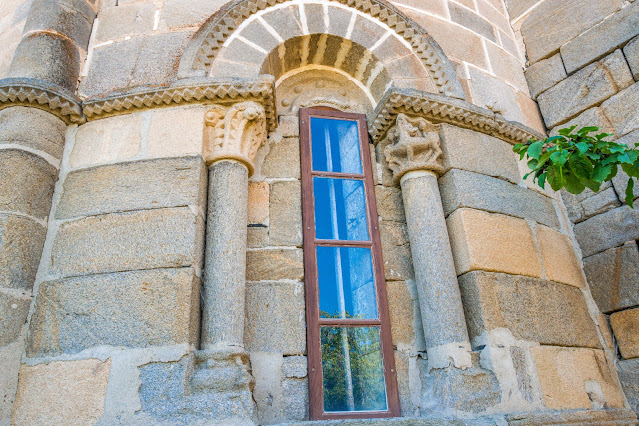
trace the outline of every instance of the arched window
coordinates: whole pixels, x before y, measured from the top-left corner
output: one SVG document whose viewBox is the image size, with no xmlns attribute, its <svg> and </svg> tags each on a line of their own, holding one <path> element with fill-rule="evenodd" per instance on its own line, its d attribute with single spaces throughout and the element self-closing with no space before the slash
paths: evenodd
<svg viewBox="0 0 639 426">
<path fill-rule="evenodd" d="M 385 286 L 378 221 L 365 115 L 322 109 L 301 108 L 300 113 L 303 211 L 310 402 L 311 419 L 334 419 L 358 417 L 390 417 L 399 415 L 399 404 Z"/>
</svg>

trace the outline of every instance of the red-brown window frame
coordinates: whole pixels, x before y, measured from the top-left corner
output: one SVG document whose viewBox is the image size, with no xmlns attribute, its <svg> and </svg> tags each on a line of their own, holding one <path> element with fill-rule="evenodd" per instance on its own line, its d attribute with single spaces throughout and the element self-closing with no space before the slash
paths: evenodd
<svg viewBox="0 0 639 426">
<path fill-rule="evenodd" d="M 372 168 L 365 115 L 322 108 L 299 108 L 300 127 L 303 227 L 303 249 L 304 253 L 308 364 L 310 415 L 311 420 L 396 417 L 400 416 L 400 412 L 397 383 L 382 256 Z M 321 360 L 320 326 L 359 326 L 370 325 L 380 328 L 380 341 L 384 370 L 388 406 L 386 411 L 367 411 L 328 413 L 324 412 L 323 395 L 323 378 Z M 339 247 L 350 246 L 371 248 L 378 314 L 378 319 L 336 319 L 320 318 L 319 309 L 319 293 L 316 251 L 316 246 L 334 246 Z M 340 240 L 316 240 L 313 187 L 312 176 L 326 176 L 363 179 L 370 241 L 365 243 Z M 312 158 L 310 117 L 343 119 L 357 121 L 359 134 L 360 152 L 363 174 L 323 172 L 312 171 Z"/>
</svg>

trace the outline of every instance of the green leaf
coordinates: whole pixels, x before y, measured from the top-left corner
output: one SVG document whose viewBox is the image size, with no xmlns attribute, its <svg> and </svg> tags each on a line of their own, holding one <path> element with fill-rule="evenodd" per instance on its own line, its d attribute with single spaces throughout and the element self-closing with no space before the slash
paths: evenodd
<svg viewBox="0 0 639 426">
<path fill-rule="evenodd" d="M 628 183 L 626 190 L 626 195 L 625 200 L 628 205 L 632 208 L 634 208 L 633 204 L 634 196 L 633 190 L 634 186 L 634 180 L 631 178 L 629 178 Z"/>
<path fill-rule="evenodd" d="M 561 129 L 557 132 L 561 135 L 567 136 L 571 134 L 573 130 L 578 126 L 575 125 L 568 128 Z"/>
<path fill-rule="evenodd" d="M 527 153 L 530 158 L 538 160 L 540 157 L 544 143 L 543 141 L 538 141 L 529 146 Z"/>
<path fill-rule="evenodd" d="M 538 160 L 534 159 L 532 159 L 528 161 L 527 165 L 531 170 L 535 170 L 537 166 L 538 162 Z"/>
<path fill-rule="evenodd" d="M 551 154 L 550 159 L 555 163 L 561 166 L 563 166 L 568 159 L 570 155 L 570 151 L 556 151 Z"/>
<path fill-rule="evenodd" d="M 627 175 L 631 177 L 635 177 L 639 178 L 639 170 L 633 165 L 635 164 L 630 164 L 622 163 L 621 166 L 623 170 Z"/>
<path fill-rule="evenodd" d="M 580 142 L 576 144 L 576 146 L 580 153 L 583 154 L 588 151 L 589 147 L 589 145 L 585 142 Z"/>
<path fill-rule="evenodd" d="M 547 173 L 543 173 L 539 175 L 537 183 L 543 189 L 545 189 L 545 183 L 547 175 Z"/>
<path fill-rule="evenodd" d="M 615 164 L 614 166 L 613 164 L 610 172 L 607 177 L 603 180 L 605 181 L 609 181 L 613 179 L 616 175 L 618 170 L 618 166 Z"/>
<path fill-rule="evenodd" d="M 565 173 L 565 186 L 567 191 L 574 194 L 579 194 L 584 191 L 586 187 L 582 180 L 578 177 L 571 173 Z"/>
<path fill-rule="evenodd" d="M 565 179 L 559 167 L 556 166 L 549 169 L 547 176 L 547 180 L 553 190 L 557 191 L 565 186 Z"/>
<path fill-rule="evenodd" d="M 576 133 L 580 135 L 591 133 L 589 132 L 595 132 L 600 129 L 597 127 L 583 127 Z"/>
<path fill-rule="evenodd" d="M 572 171 L 577 177 L 585 179 L 590 179 L 593 169 L 593 167 L 589 160 L 585 156 L 574 154 L 570 156 L 568 163 Z"/>
<path fill-rule="evenodd" d="M 601 184 L 601 183 L 588 179 L 587 179 L 582 180 L 582 181 L 586 187 L 587 187 L 593 191 L 594 192 L 598 192 L 600 188 Z"/>
<path fill-rule="evenodd" d="M 591 176 L 592 180 L 593 180 L 599 183 L 602 183 L 606 177 L 610 172 L 612 168 L 613 167 L 609 165 L 607 166 L 602 166 L 601 163 L 596 163 L 594 167 L 593 166 L 593 171 Z"/>
</svg>

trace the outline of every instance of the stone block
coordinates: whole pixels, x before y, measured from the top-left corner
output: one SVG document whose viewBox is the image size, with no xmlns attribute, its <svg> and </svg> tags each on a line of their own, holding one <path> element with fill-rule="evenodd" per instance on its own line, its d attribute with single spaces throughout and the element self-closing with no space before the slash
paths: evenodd
<svg viewBox="0 0 639 426">
<path fill-rule="evenodd" d="M 303 280 L 304 274 L 302 249 L 256 249 L 247 251 L 247 281 L 291 280 Z"/>
<path fill-rule="evenodd" d="M 379 186 L 375 186 L 375 195 L 378 213 L 382 220 L 389 221 L 394 221 L 405 222 L 405 214 L 403 204 L 402 193 L 399 188 Z"/>
<path fill-rule="evenodd" d="M 199 27 L 216 12 L 222 8 L 227 2 L 226 0 L 165 0 L 162 6 L 162 10 L 159 28 L 163 30 L 191 27 Z"/>
<path fill-rule="evenodd" d="M 507 328 L 517 339 L 562 346 L 601 347 L 598 338 L 594 323 L 589 315 L 585 299 L 582 292 L 577 288 L 540 279 L 481 271 L 473 271 L 458 277 L 470 338 L 474 339 L 497 329 Z"/>
<path fill-rule="evenodd" d="M 353 28 L 352 35 L 350 40 L 363 46 L 368 49 L 372 48 L 377 42 L 380 39 L 385 35 L 386 31 L 383 27 L 372 21 L 362 16 L 357 16 Z M 321 15 L 314 17 L 310 18 L 321 19 Z"/>
<path fill-rule="evenodd" d="M 57 117 L 45 111 L 36 108 L 22 107 L 13 107 L 0 110 L 0 144 L 17 144 L 38 151 L 44 152 L 58 159 L 62 157 L 65 141 L 65 135 L 67 127 L 65 123 Z"/>
<path fill-rule="evenodd" d="M 635 3 L 626 6 L 617 12 L 607 17 L 601 22 L 593 26 L 582 33 L 574 39 L 563 45 L 560 49 L 561 55 L 567 72 L 572 73 L 590 62 L 607 54 L 619 47 L 639 33 L 639 4 Z"/>
<path fill-rule="evenodd" d="M 610 314 L 610 322 L 620 350 L 621 356 L 626 359 L 639 358 L 639 308 L 633 308 Z"/>
<path fill-rule="evenodd" d="M 620 50 L 618 50 L 599 61 L 587 66 L 541 94 L 537 98 L 546 126 L 550 128 L 555 126 L 572 118 L 588 108 L 600 103 L 633 83 L 632 76 Z"/>
<path fill-rule="evenodd" d="M 543 226 L 536 226 L 536 232 L 537 240 L 546 275 L 550 280 L 578 287 L 583 287 L 584 283 L 583 275 L 579 261 L 575 254 L 572 242 L 569 237 L 553 229 Z"/>
<path fill-rule="evenodd" d="M 529 87 L 531 95 L 534 100 L 541 93 L 566 78 L 567 76 L 560 54 L 557 54 L 547 59 L 542 60 L 532 65 L 525 70 L 525 74 Z"/>
<path fill-rule="evenodd" d="M 402 5 L 406 5 L 416 9 L 428 12 L 444 17 L 448 17 L 448 9 L 445 1 L 441 0 L 403 0 Z M 460 2 L 463 3 L 463 1 Z"/>
<path fill-rule="evenodd" d="M 260 248 L 269 246 L 268 231 L 268 226 L 261 224 L 249 224 L 247 231 L 247 248 Z"/>
<path fill-rule="evenodd" d="M 248 224 L 263 224 L 267 223 L 269 216 L 269 183 L 262 181 L 260 182 L 249 182 L 248 189 Z"/>
<path fill-rule="evenodd" d="M 140 153 L 144 119 L 142 113 L 133 113 L 92 121 L 78 127 L 73 148 L 68 162 L 72 168 L 76 168 L 99 164 L 123 161 L 132 159 Z"/>
<path fill-rule="evenodd" d="M 496 34 L 499 30 L 511 33 L 512 29 L 508 20 L 503 4 L 501 0 L 476 0 L 477 8 L 481 16 L 482 16 L 496 26 Z"/>
<path fill-rule="evenodd" d="M 551 0 L 539 4 L 525 19 L 522 24 L 521 31 L 526 47 L 528 58 L 532 64 L 556 52 L 563 45 L 602 20 L 603 18 L 620 9 L 623 5 L 622 0 Z"/>
<path fill-rule="evenodd" d="M 618 376 L 625 394 L 628 400 L 631 409 L 638 413 L 639 413 L 639 359 L 635 359 L 633 360 L 619 360 L 616 365 L 617 365 Z"/>
<path fill-rule="evenodd" d="M 305 356 L 296 355 L 284 357 L 282 368 L 282 373 L 284 377 L 289 378 L 305 378 L 308 374 L 308 370 L 307 357 Z"/>
<path fill-rule="evenodd" d="M 256 351 L 281 353 L 285 355 L 301 355 L 306 353 L 306 341 L 304 283 L 278 282 L 257 282 L 255 283 L 247 283 L 246 300 L 245 345 L 247 351 L 252 352 Z"/>
<path fill-rule="evenodd" d="M 153 31 L 156 9 L 153 3 L 139 2 L 135 3 L 107 7 L 100 8 L 99 22 L 96 34 L 96 42 L 120 39 L 126 36 L 131 36 L 145 34 L 149 34 Z"/>
<path fill-rule="evenodd" d="M 501 31 L 497 31 L 499 32 L 499 37 L 501 44 L 504 49 L 510 53 L 515 57 L 521 59 L 522 56 L 520 52 L 519 48 L 514 40 L 514 33 L 512 37 L 508 35 Z"/>
<path fill-rule="evenodd" d="M 560 225 L 551 199 L 539 193 L 503 180 L 463 170 L 452 169 L 439 179 L 439 184 L 444 212 L 447 216 L 457 209 L 465 207 L 529 219 L 557 229 Z"/>
<path fill-rule="evenodd" d="M 0 215 L 0 287 L 28 290 L 33 286 L 46 235 L 46 228 L 32 220 L 21 216 L 9 215 Z"/>
<path fill-rule="evenodd" d="M 146 140 L 147 150 L 147 155 L 151 157 L 162 157 L 192 155 L 201 155 L 202 151 L 204 126 L 204 116 L 207 108 L 201 107 L 189 107 L 185 108 L 165 108 L 156 110 L 152 112 Z"/>
<path fill-rule="evenodd" d="M 506 119 L 519 122 L 524 122 L 524 117 L 518 103 L 514 89 L 503 81 L 490 75 L 485 72 L 475 68 L 470 68 L 469 71 L 473 96 L 473 103 L 478 106 L 486 108 L 503 115 Z"/>
<path fill-rule="evenodd" d="M 278 129 L 281 133 L 282 137 L 286 138 L 287 137 L 299 137 L 299 120 L 297 116 L 279 116 L 279 122 Z"/>
<path fill-rule="evenodd" d="M 449 3 L 449 9 L 451 20 L 473 31 L 494 42 L 496 41 L 495 31 L 493 26 L 487 21 L 475 13 L 465 8 L 459 6 L 453 3 Z"/>
<path fill-rule="evenodd" d="M 412 259 L 406 226 L 404 223 L 389 221 L 380 221 L 380 235 L 385 278 L 392 281 L 401 280 L 412 279 L 414 275 L 412 264 Z"/>
<path fill-rule="evenodd" d="M 96 424 L 103 414 L 107 388 L 111 366 L 111 359 L 104 361 L 93 359 L 70 361 L 60 361 L 30 366 L 24 365 L 20 368 L 18 387 L 11 420 L 11 424 Z"/>
<path fill-rule="evenodd" d="M 299 8 L 295 4 L 284 8 L 276 9 L 263 15 L 263 19 L 274 29 L 279 33 L 282 39 L 286 40 L 303 35 L 302 25 L 300 21 Z"/>
<path fill-rule="evenodd" d="M 523 118 L 522 123 L 542 134 L 546 134 L 547 131 L 542 119 L 537 102 L 530 98 L 527 89 L 516 91 L 515 97 Z"/>
<path fill-rule="evenodd" d="M 636 106 L 639 102 L 639 83 L 636 83 L 605 101 L 601 106 L 604 113 L 613 126 L 617 137 L 625 135 L 634 130 L 639 129 L 639 117 Z"/>
<path fill-rule="evenodd" d="M 452 213 L 447 219 L 447 224 L 457 275 L 461 275 L 475 269 L 541 277 L 541 264 L 531 229 L 525 220 L 499 214 L 493 214 L 473 209 L 461 208 Z"/>
<path fill-rule="evenodd" d="M 77 46 L 71 39 L 61 36 L 56 33 L 42 32 L 38 32 L 30 34 L 23 38 L 16 48 L 11 65 L 8 77 L 43 80 L 60 86 L 72 92 L 76 89 L 80 68 L 80 53 Z"/>
<path fill-rule="evenodd" d="M 25 151 L 14 149 L 0 150 L 0 210 L 22 213 L 44 220 L 49 215 L 54 186 L 57 176 L 57 169 L 40 157 Z"/>
<path fill-rule="evenodd" d="M 632 72 L 635 81 L 639 81 L 639 37 L 635 37 L 623 48 L 623 52 Z"/>
<path fill-rule="evenodd" d="M 611 409 L 625 407 L 623 396 L 602 350 L 582 348 L 564 348 L 548 346 L 531 347 L 531 349 L 541 386 L 544 405 L 550 409 L 577 409 L 604 408 Z"/>
<path fill-rule="evenodd" d="M 137 348 L 182 344 L 196 344 L 199 332 L 199 297 L 200 281 L 191 267 L 152 270 L 93 275 L 85 277 L 76 277 L 45 282 L 39 286 L 27 344 L 27 356 L 40 356 L 77 353 L 92 347 L 105 346 Z"/>
<path fill-rule="evenodd" d="M 593 196 L 585 199 L 582 203 L 584 210 L 584 218 L 588 218 L 605 212 L 621 205 L 621 203 L 614 189 L 615 188 L 608 188 L 599 192 Z"/>
<path fill-rule="evenodd" d="M 70 172 L 64 180 L 62 195 L 56 211 L 56 218 L 61 219 L 127 211 L 191 205 L 201 207 L 205 206 L 207 172 L 206 167 L 200 157 L 159 159 L 100 166 Z"/>
<path fill-rule="evenodd" d="M 270 199 L 269 228 L 269 240 L 271 245 L 276 246 L 302 246 L 302 217 L 301 194 L 301 187 L 299 181 L 284 181 L 271 183 Z"/>
<path fill-rule="evenodd" d="M 440 133 L 442 154 L 442 163 L 446 171 L 452 168 L 466 170 L 490 176 L 498 177 L 519 184 L 520 176 L 515 155 L 512 151 L 512 146 L 505 141 L 474 131 L 447 124 L 442 124 Z"/>
<path fill-rule="evenodd" d="M 416 329 L 415 319 L 416 315 L 416 302 L 413 297 L 409 288 L 409 283 L 405 281 L 394 281 L 392 282 L 387 282 L 386 287 L 391 328 L 392 340 L 394 345 L 410 345 L 414 343 L 417 332 L 422 332 Z"/>
<path fill-rule="evenodd" d="M 23 351 L 23 339 L 19 339 L 12 344 L 0 348 L 0 393 L 0 419 L 7 424 L 9 424 L 13 404 L 18 383 L 18 373 L 20 368 Z"/>
<path fill-rule="evenodd" d="M 574 226 L 575 237 L 579 243 L 584 258 L 600 252 L 612 247 L 618 246 L 629 240 L 639 239 L 639 212 L 627 206 L 623 206 L 608 211 L 579 223 Z"/>
<path fill-rule="evenodd" d="M 522 15 L 538 2 L 540 0 L 505 0 L 505 4 L 509 15 L 512 20 L 518 18 Z"/>
<path fill-rule="evenodd" d="M 123 271 L 129 270 L 200 265 L 202 257 L 202 237 L 204 233 L 202 219 L 197 217 L 189 207 L 179 207 L 100 215 L 63 223 L 60 227 L 53 246 L 51 265 L 52 272 L 64 276 Z"/>
<path fill-rule="evenodd" d="M 558 130 L 571 127 L 576 126 L 576 131 L 584 127 L 588 127 L 592 126 L 599 127 L 599 132 L 614 133 L 614 128 L 603 112 L 602 107 L 594 107 L 588 109 L 581 113 L 576 117 L 563 124 L 557 126 L 550 131 L 550 136 L 558 135 Z"/>
<path fill-rule="evenodd" d="M 25 293 L 18 291 L 5 290 L 0 288 L 0 311 L 2 314 L 0 317 L 0 346 L 8 345 L 16 340 L 20 334 L 27 318 L 31 302 L 31 297 Z"/>
<path fill-rule="evenodd" d="M 281 142 L 271 143 L 269 152 L 266 156 L 261 166 L 261 175 L 268 178 L 289 178 L 300 179 L 300 153 L 299 140 L 296 138 L 284 138 Z"/>
<path fill-rule="evenodd" d="M 72 40 L 82 49 L 86 50 L 88 45 L 93 25 L 93 21 L 96 15 L 94 11 L 85 0 L 80 0 L 60 1 L 58 0 L 34 0 L 31 5 L 24 29 L 25 33 L 39 31 L 56 32 L 64 35 Z"/>
<path fill-rule="evenodd" d="M 513 85 L 522 91 L 527 91 L 528 89 L 527 81 L 522 72 L 522 68 L 521 64 L 517 58 L 508 53 L 503 49 L 491 43 L 486 43 L 486 50 L 493 70 L 498 78 Z M 501 15 L 495 14 L 497 16 Z"/>
<path fill-rule="evenodd" d="M 611 181 L 618 198 L 622 204 L 626 204 L 625 197 L 626 199 L 626 190 L 628 185 L 629 177 L 619 166 L 616 176 Z M 639 141 L 639 130 L 636 130 L 616 140 L 615 142 L 632 147 Z M 639 186 L 637 178 L 633 178 L 635 184 L 633 191 L 636 199 L 639 195 Z"/>
<path fill-rule="evenodd" d="M 305 377 L 304 379 L 283 379 L 282 386 L 284 398 L 284 417 L 288 420 L 309 420 L 309 388 L 308 381 Z"/>
</svg>

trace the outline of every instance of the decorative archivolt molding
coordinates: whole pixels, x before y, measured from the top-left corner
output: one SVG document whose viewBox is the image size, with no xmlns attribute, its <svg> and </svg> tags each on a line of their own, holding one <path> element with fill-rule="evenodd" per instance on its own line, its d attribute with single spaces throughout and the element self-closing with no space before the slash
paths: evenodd
<svg viewBox="0 0 639 426">
<path fill-rule="evenodd" d="M 274 77 L 265 75 L 249 81 L 227 79 L 218 81 L 204 80 L 192 81 L 188 83 L 181 83 L 161 89 L 155 88 L 151 89 L 147 88 L 104 97 L 88 99 L 83 104 L 85 114 L 88 120 L 93 120 L 110 116 L 132 112 L 137 109 L 146 109 L 200 103 L 232 103 L 248 101 L 254 101 L 264 106 L 267 127 L 269 131 L 274 130 L 277 125 L 277 116 L 274 98 Z"/>
<path fill-rule="evenodd" d="M 265 110 L 262 105 L 252 101 L 248 101 L 235 104 L 229 108 L 219 105 L 213 106 L 205 115 L 205 122 L 207 131 L 203 152 L 204 161 L 209 165 L 217 161 L 228 159 L 239 161 L 247 166 L 250 176 L 254 170 L 254 160 L 258 150 L 264 143 L 266 139 L 266 121 Z"/>
<path fill-rule="evenodd" d="M 526 141 L 532 138 L 544 138 L 540 133 L 519 123 L 506 120 L 500 114 L 496 114 L 486 109 L 478 107 L 464 101 L 417 90 L 390 88 L 369 117 L 369 131 L 375 143 L 379 142 L 394 125 L 399 114 L 422 117 L 433 123 L 448 123 L 473 130 L 499 138 L 513 144 Z"/>
<path fill-rule="evenodd" d="M 80 100 L 60 86 L 43 81 L 33 79 L 7 78 L 0 81 L 0 109 L 16 106 L 20 106 L 33 107 L 47 111 L 57 116 L 68 124 L 77 124 L 85 121 Z"/>
<path fill-rule="evenodd" d="M 421 60 L 441 94 L 461 99 L 466 99 L 464 93 L 457 79 L 454 68 L 435 40 L 420 26 L 395 7 L 385 0 L 329 0 L 340 3 L 376 18 L 387 25 L 410 44 L 417 57 Z M 183 59 L 186 63 L 181 64 L 181 69 L 189 67 L 193 70 L 202 70 L 208 73 L 217 54 L 226 40 L 240 25 L 245 20 L 257 12 L 291 0 L 239 0 L 226 5 L 205 24 L 194 38 Z"/>
</svg>

